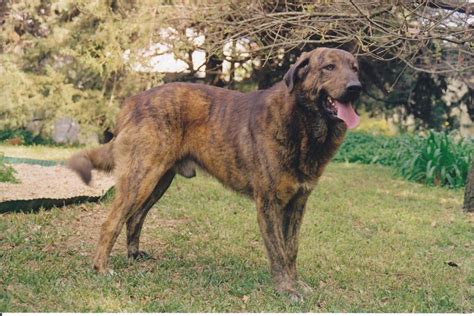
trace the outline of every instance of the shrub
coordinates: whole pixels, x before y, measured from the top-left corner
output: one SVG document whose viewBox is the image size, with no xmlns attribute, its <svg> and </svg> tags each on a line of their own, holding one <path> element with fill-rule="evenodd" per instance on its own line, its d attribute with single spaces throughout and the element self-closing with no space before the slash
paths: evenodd
<svg viewBox="0 0 474 316">
<path fill-rule="evenodd" d="M 41 122 L 41 136 L 50 138 L 55 120 L 71 116 L 81 127 L 80 132 L 82 136 L 114 128 L 116 115 L 123 99 L 138 92 L 162 83 L 162 74 L 136 70 L 144 67 L 150 58 L 150 53 L 146 49 L 153 43 L 157 43 L 160 37 L 157 31 L 165 17 L 146 6 L 141 6 L 124 2 L 114 5 L 101 1 L 93 2 L 84 0 L 70 1 L 22 0 L 24 1 L 8 1 L 7 10 L 0 31 L 0 84 L 1 95 L 0 106 L 0 130 L 9 130 L 25 129 L 31 121 Z"/>
<path fill-rule="evenodd" d="M 474 151 L 474 145 L 472 141 L 464 140 L 456 141 L 451 137 L 444 133 L 429 131 L 427 137 L 418 136 L 402 135 L 394 137 L 376 136 L 363 132 L 349 132 L 344 142 L 334 160 L 356 163 L 377 164 L 393 167 L 403 178 L 429 185 L 444 186 L 451 188 L 458 188 L 464 186 Z"/>
<path fill-rule="evenodd" d="M 383 136 L 381 135 L 377 136 L 364 132 L 349 132 L 347 135 L 339 151 L 334 159 L 335 161 L 356 163 L 388 165 L 389 166 L 394 165 L 396 161 L 396 157 L 399 148 L 398 139 L 394 137 Z"/>
<path fill-rule="evenodd" d="M 452 188 L 463 187 L 465 183 L 470 166 L 470 162 L 474 151 L 473 145 L 469 141 L 463 140 L 456 142 L 448 134 L 430 131 L 426 137 L 417 137 L 404 138 L 401 143 L 401 151 L 397 156 L 399 161 L 396 165 L 397 170 L 404 178 L 429 185 L 446 186 Z"/>
<path fill-rule="evenodd" d="M 16 183 L 19 181 L 14 177 L 14 173 L 16 173 L 16 172 L 12 167 L 5 164 L 3 154 L 0 153 L 0 182 L 7 182 Z"/>
<path fill-rule="evenodd" d="M 0 142 L 3 142 L 15 145 L 31 145 L 38 144 L 36 145 L 43 144 L 41 145 L 53 144 L 52 141 L 44 138 L 40 135 L 33 135 L 33 133 L 27 130 L 21 129 L 7 129 L 3 130 L 0 130 Z"/>
</svg>

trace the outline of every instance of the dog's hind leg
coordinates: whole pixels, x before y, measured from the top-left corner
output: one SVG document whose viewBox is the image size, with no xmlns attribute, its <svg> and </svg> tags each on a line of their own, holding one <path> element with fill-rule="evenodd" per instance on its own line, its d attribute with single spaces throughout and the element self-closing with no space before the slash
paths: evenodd
<svg viewBox="0 0 474 316">
<path fill-rule="evenodd" d="M 150 256 L 146 253 L 139 250 L 139 241 L 142 228 L 145 219 L 149 211 L 152 207 L 163 195 L 169 187 L 173 180 L 176 173 L 172 170 L 170 170 L 164 174 L 158 182 L 157 184 L 143 206 L 139 211 L 134 214 L 128 219 L 127 224 L 127 249 L 128 257 L 133 259 L 146 258 Z"/>
<path fill-rule="evenodd" d="M 123 162 L 126 168 L 117 168 L 121 174 L 119 174 L 116 186 L 116 197 L 106 220 L 103 224 L 94 261 L 94 269 L 98 272 L 106 272 L 108 258 L 115 242 L 125 222 L 143 207 L 148 198 L 152 193 L 160 179 L 170 167 L 163 164 L 157 165 L 151 163 L 147 164 L 137 160 Z M 131 175 L 129 170 L 134 170 Z"/>
</svg>

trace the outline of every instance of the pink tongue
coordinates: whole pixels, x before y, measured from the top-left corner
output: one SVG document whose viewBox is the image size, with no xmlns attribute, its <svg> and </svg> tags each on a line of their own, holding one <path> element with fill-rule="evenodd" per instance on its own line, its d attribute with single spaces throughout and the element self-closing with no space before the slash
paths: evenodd
<svg viewBox="0 0 474 316">
<path fill-rule="evenodd" d="M 359 116 L 356 114 L 353 108 L 351 103 L 343 103 L 339 102 L 336 100 L 334 100 L 335 105 L 337 109 L 337 117 L 344 121 L 348 127 L 350 129 L 351 129 L 357 126 L 360 120 Z"/>
</svg>

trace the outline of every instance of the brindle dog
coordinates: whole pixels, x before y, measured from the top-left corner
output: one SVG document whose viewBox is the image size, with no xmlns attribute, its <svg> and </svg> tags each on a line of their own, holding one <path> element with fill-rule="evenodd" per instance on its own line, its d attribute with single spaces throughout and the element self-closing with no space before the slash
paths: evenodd
<svg viewBox="0 0 474 316">
<path fill-rule="evenodd" d="M 301 298 L 299 290 L 310 290 L 305 284 L 297 280 L 296 261 L 298 246 L 298 236 L 306 202 L 326 166 L 342 142 L 347 128 L 357 125 L 358 118 L 351 105 L 362 89 L 357 74 L 357 60 L 349 53 L 340 49 L 319 48 L 302 55 L 286 74 L 283 81 L 266 90 L 244 93 L 198 84 L 172 83 L 151 89 L 126 100 L 119 115 L 113 140 L 101 147 L 76 154 L 69 161 L 69 167 L 76 171 L 87 184 L 90 180 L 92 168 L 110 171 L 114 168 L 116 175 L 116 195 L 107 218 L 103 224 L 93 267 L 99 272 L 106 271 L 109 254 L 124 224 L 127 228 L 128 256 L 135 258 L 145 255 L 139 249 L 139 238 L 143 223 L 150 208 L 161 198 L 177 173 L 187 177 L 194 177 L 196 165 L 211 174 L 226 186 L 255 200 L 259 225 L 269 260 L 273 279 L 277 290 L 288 293 L 295 299 Z"/>
</svg>

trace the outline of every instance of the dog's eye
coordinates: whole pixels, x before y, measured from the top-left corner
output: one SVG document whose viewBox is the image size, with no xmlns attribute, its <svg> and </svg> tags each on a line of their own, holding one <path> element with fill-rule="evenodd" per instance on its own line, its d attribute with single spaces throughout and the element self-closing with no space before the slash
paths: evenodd
<svg viewBox="0 0 474 316">
<path fill-rule="evenodd" d="M 324 65 L 323 69 L 331 71 L 335 69 L 336 66 L 333 64 L 329 64 L 325 66 Z"/>
<path fill-rule="evenodd" d="M 354 72 L 358 72 L 358 68 L 355 66 L 352 68 Z"/>
</svg>

